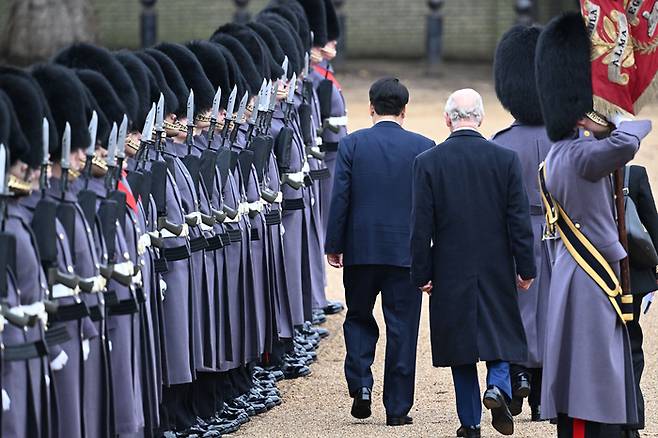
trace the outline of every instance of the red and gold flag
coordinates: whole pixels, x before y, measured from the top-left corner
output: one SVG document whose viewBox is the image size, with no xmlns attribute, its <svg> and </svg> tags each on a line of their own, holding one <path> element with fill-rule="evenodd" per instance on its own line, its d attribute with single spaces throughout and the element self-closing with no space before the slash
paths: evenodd
<svg viewBox="0 0 658 438">
<path fill-rule="evenodd" d="M 592 64 L 592 83 L 594 95 L 594 109 L 609 118 L 616 113 L 636 114 L 641 108 L 655 96 L 658 85 L 658 0 L 581 0 L 581 10 L 589 32 L 592 44 L 591 60 Z"/>
</svg>

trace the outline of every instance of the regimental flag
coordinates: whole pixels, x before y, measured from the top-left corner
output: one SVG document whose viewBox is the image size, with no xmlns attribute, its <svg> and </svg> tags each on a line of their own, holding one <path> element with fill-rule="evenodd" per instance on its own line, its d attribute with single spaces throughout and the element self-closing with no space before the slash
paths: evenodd
<svg viewBox="0 0 658 438">
<path fill-rule="evenodd" d="M 592 44 L 591 60 L 592 64 L 592 83 L 594 95 L 594 109 L 609 119 L 616 113 L 635 115 L 647 103 L 654 98 L 658 89 L 658 0 L 580 0 L 582 13 L 589 32 Z"/>
</svg>

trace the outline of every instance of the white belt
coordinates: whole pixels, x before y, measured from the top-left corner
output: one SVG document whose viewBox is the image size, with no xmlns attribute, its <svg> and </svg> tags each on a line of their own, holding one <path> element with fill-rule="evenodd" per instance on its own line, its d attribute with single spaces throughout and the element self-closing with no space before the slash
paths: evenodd
<svg viewBox="0 0 658 438">
<path fill-rule="evenodd" d="M 160 231 L 160 237 L 165 238 L 186 237 L 189 235 L 189 228 L 187 224 L 188 223 L 183 223 L 183 228 L 180 234 L 178 235 L 172 233 L 164 228 L 163 227 Z"/>
<path fill-rule="evenodd" d="M 67 297 L 74 296 L 78 295 L 79 289 L 76 285 L 76 288 L 70 288 L 60 283 L 53 285 L 51 295 L 54 299 Z"/>
<path fill-rule="evenodd" d="M 21 305 L 13 307 L 8 310 L 13 314 L 21 317 L 26 315 L 31 316 L 36 316 L 46 324 L 48 320 L 48 316 L 43 302 L 35 302 L 29 305 Z"/>
<path fill-rule="evenodd" d="M 248 214 L 250 210 L 250 204 L 246 202 L 240 202 L 238 206 L 238 213 L 241 215 Z"/>
<path fill-rule="evenodd" d="M 323 144 L 323 140 L 322 137 L 318 136 L 317 138 L 316 136 L 316 144 L 317 146 L 321 146 Z"/>
<path fill-rule="evenodd" d="M 197 211 L 196 211 L 184 216 L 187 219 L 194 219 L 196 223 L 193 225 L 197 226 L 200 225 L 202 221 L 201 217 L 201 213 Z"/>
<path fill-rule="evenodd" d="M 291 173 L 287 173 L 286 175 L 288 179 L 294 182 L 301 184 L 304 182 L 305 173 L 304 171 L 300 171 L 300 172 Z"/>
<path fill-rule="evenodd" d="M 224 221 L 224 223 L 239 223 L 242 217 L 242 212 L 238 210 L 238 214 L 233 219 L 228 216 L 226 218 Z"/>
<path fill-rule="evenodd" d="M 107 282 L 105 278 L 100 275 L 97 276 L 84 279 L 82 279 L 86 282 L 92 281 L 93 282 L 93 286 L 91 292 L 101 292 L 105 289 Z"/>
<path fill-rule="evenodd" d="M 257 201 L 248 203 L 249 211 L 250 212 L 259 212 L 259 213 L 263 211 L 264 204 L 263 201 L 259 200 Z"/>
<path fill-rule="evenodd" d="M 134 266 L 132 262 L 131 261 L 127 261 L 125 262 L 119 263 L 114 265 L 114 271 L 124 276 L 130 276 L 130 277 L 134 276 Z"/>
<path fill-rule="evenodd" d="M 326 119 L 329 124 L 335 126 L 347 126 L 348 122 L 348 118 L 346 114 L 345 116 L 335 117 L 330 117 Z"/>
</svg>

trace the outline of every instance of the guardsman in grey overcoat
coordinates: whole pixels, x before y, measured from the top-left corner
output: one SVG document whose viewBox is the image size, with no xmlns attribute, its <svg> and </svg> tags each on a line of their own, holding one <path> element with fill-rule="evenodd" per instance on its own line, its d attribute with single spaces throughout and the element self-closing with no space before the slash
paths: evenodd
<svg viewBox="0 0 658 438">
<path fill-rule="evenodd" d="M 613 127 L 593 110 L 589 36 L 581 15 L 574 13 L 556 18 L 547 25 L 539 39 L 536 53 L 537 81 L 543 116 L 549 138 L 555 142 L 546 158 L 543 173 L 547 194 L 545 205 L 551 208 L 546 216 L 562 238 L 557 243 L 547 312 L 541 405 L 543 418 L 557 418 L 558 437 L 601 437 L 602 423 L 615 424 L 633 423 L 638 419 L 629 342 L 625 322 L 626 297 L 618 286 L 619 262 L 627 255 L 620 242 L 616 222 L 611 173 L 631 160 L 639 149 L 640 142 L 652 130 L 650 121 L 627 121 L 621 118 L 615 119 Z M 597 261 L 583 262 L 577 260 L 593 260 L 586 254 L 595 254 Z"/>
<path fill-rule="evenodd" d="M 35 351 L 24 360 L 17 360 L 3 366 L 3 386 L 10 401 L 10 410 L 3 413 L 2 428 L 3 437 L 17 438 L 26 436 L 49 437 L 49 413 L 43 410 L 42 392 L 48 393 L 50 381 L 47 350 Z M 19 202 L 19 198 L 8 199 L 5 208 L 4 231 L 14 236 L 16 241 L 15 287 L 18 300 L 11 303 L 14 307 L 19 306 L 37 307 L 47 297 L 48 289 L 47 280 L 42 268 L 36 241 L 30 227 L 30 213 Z M 11 101 L 4 92 L 0 91 L 0 106 L 3 110 L 4 122 L 0 122 L 5 131 L 0 136 L 14 158 L 10 158 L 12 163 L 11 172 L 16 178 L 23 178 L 28 167 L 20 158 L 26 155 L 29 147 L 19 127 Z M 6 346 L 22 346 L 23 344 L 44 345 L 44 332 L 45 324 L 40 317 L 35 326 L 28 329 L 9 330 L 4 333 L 3 340 Z"/>
<path fill-rule="evenodd" d="M 528 362 L 510 365 L 513 396 L 509 411 L 514 415 L 520 415 L 524 397 L 529 397 L 532 421 L 540 420 L 540 403 L 541 371 L 545 334 L 545 321 L 551 274 L 551 263 L 548 245 L 550 241 L 544 239 L 544 226 L 545 222 L 537 176 L 537 171 L 550 149 L 551 143 L 544 127 L 536 88 L 534 72 L 534 56 L 537 39 L 540 32 L 540 28 L 517 25 L 510 29 L 502 38 L 497 47 L 494 65 L 494 73 L 496 92 L 499 100 L 515 119 L 511 126 L 495 134 L 491 140 L 500 146 L 513 150 L 518 154 L 523 171 L 524 183 L 528 196 L 533 229 L 537 275 L 529 290 L 519 292 L 519 305 L 528 345 Z"/>
</svg>

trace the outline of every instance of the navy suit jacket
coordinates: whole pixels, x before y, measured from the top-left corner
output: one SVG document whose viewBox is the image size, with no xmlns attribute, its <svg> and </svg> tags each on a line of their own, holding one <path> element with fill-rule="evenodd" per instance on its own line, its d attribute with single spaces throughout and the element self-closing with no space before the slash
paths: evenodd
<svg viewBox="0 0 658 438">
<path fill-rule="evenodd" d="M 370 128 L 357 131 L 345 137 L 340 141 L 335 171 L 335 177 L 324 251 L 328 254 L 344 254 L 344 265 L 388 265 L 404 267 L 410 267 L 410 222 L 412 191 L 412 175 L 413 163 L 417 155 L 435 146 L 433 140 L 405 130 L 395 122 L 383 121 Z"/>
</svg>

